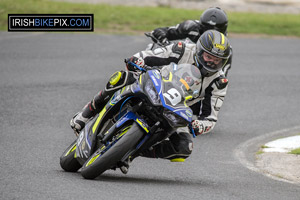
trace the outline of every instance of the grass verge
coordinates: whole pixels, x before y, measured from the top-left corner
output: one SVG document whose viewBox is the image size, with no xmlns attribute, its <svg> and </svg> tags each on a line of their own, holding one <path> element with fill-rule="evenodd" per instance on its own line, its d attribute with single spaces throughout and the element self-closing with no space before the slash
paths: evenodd
<svg viewBox="0 0 300 200">
<path fill-rule="evenodd" d="M 150 31 L 158 27 L 171 26 L 188 19 L 198 19 L 202 12 L 198 10 L 192 10 L 176 9 L 164 7 L 159 7 L 155 8 L 151 7 L 140 7 L 118 6 L 114 6 L 102 4 L 84 4 L 76 3 L 58 2 L 47 0 L 0 0 L 0 30 L 7 30 L 7 14 L 41 14 L 45 13 L 50 14 L 87 13 L 94 13 L 94 25 L 96 33 L 97 32 L 130 33 L 135 34 Z M 300 15 L 286 14 L 269 14 L 247 13 L 228 12 L 229 24 L 228 29 L 229 33 L 240 33 L 261 34 L 274 35 L 295 36 L 300 37 Z"/>
<path fill-rule="evenodd" d="M 300 155 L 300 148 L 298 148 L 293 150 L 289 153 L 293 154 Z"/>
<path fill-rule="evenodd" d="M 256 152 L 256 155 L 260 155 L 266 152 L 263 152 L 265 151 L 259 150 L 260 151 Z"/>
</svg>

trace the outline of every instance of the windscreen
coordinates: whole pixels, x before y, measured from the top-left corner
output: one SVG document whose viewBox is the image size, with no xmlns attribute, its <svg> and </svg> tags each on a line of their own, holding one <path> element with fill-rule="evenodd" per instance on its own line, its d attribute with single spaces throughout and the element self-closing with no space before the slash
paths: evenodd
<svg viewBox="0 0 300 200">
<path fill-rule="evenodd" d="M 162 68 L 160 73 L 162 77 L 163 81 L 162 93 L 166 104 L 173 107 L 176 106 L 184 106 L 185 100 L 194 97 L 198 96 L 201 85 L 201 74 L 199 69 L 193 65 L 189 64 L 180 64 L 178 65 L 173 63 L 169 65 Z"/>
</svg>

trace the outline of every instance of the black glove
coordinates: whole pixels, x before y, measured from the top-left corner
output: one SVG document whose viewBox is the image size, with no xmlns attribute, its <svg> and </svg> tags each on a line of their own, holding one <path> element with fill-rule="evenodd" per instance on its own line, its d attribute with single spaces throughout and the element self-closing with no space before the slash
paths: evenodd
<svg viewBox="0 0 300 200">
<path fill-rule="evenodd" d="M 158 28 L 154 30 L 153 33 L 152 33 L 155 38 L 159 40 L 158 41 L 162 42 L 167 36 L 166 31 L 162 28 Z"/>
<path fill-rule="evenodd" d="M 125 59 L 126 66 L 129 72 L 130 71 L 137 71 L 141 70 L 139 69 L 135 66 L 132 64 L 130 63 L 133 63 L 139 66 L 139 67 L 144 69 L 145 64 L 143 59 L 142 58 L 138 58 L 134 56 L 133 56 L 130 58 Z"/>
</svg>

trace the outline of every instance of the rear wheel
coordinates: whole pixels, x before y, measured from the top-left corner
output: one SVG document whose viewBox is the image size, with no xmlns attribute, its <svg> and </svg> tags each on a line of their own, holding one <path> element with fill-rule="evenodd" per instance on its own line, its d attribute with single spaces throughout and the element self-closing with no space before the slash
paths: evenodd
<svg viewBox="0 0 300 200">
<path fill-rule="evenodd" d="M 76 148 L 77 140 L 75 140 L 64 152 L 61 156 L 60 159 L 60 164 L 63 170 L 70 172 L 74 172 L 78 171 L 81 167 L 80 163 L 77 161 L 76 156 Z"/>
<path fill-rule="evenodd" d="M 87 179 L 93 179 L 100 175 L 105 171 L 115 166 L 123 157 L 126 153 L 136 146 L 137 142 L 141 139 L 144 133 L 142 129 L 134 122 L 130 128 L 124 129 L 117 135 L 112 140 L 109 144 L 98 149 L 84 164 L 81 170 L 82 176 Z"/>
</svg>

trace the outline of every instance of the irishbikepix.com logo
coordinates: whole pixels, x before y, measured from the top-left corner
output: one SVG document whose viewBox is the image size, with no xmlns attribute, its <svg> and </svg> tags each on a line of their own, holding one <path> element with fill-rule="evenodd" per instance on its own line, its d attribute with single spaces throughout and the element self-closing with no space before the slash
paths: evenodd
<svg viewBox="0 0 300 200">
<path fill-rule="evenodd" d="M 94 18 L 93 14 L 8 14 L 8 31 L 94 31 Z"/>
</svg>

